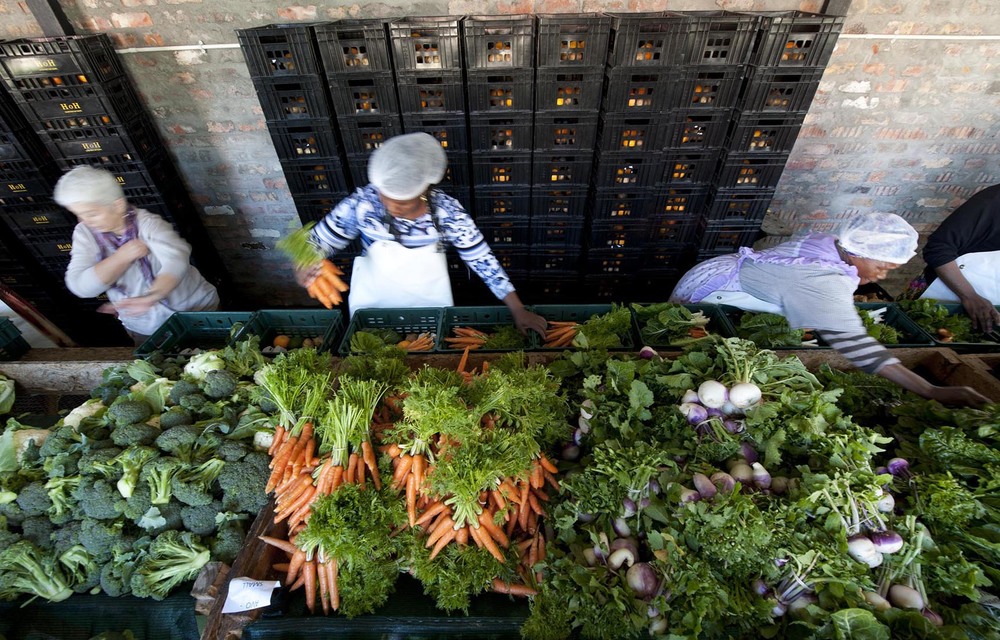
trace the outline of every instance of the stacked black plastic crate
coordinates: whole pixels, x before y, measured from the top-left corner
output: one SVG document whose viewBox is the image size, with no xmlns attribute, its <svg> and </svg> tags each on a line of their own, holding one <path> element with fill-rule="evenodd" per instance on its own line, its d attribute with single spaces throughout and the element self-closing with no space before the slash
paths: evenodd
<svg viewBox="0 0 1000 640">
<path fill-rule="evenodd" d="M 583 287 L 581 272 L 588 223 L 588 195 L 592 183 L 602 94 L 604 68 L 610 34 L 611 18 L 602 14 L 546 14 L 538 16 L 536 54 L 534 144 L 532 182 L 532 213 L 531 284 L 535 298 L 547 301 L 580 301 L 589 298 Z"/>
<path fill-rule="evenodd" d="M 312 23 L 277 24 L 236 31 L 289 189 L 303 223 L 318 220 L 350 190 L 335 132 L 334 121 L 321 71 L 322 67 L 314 36 Z"/>
<path fill-rule="evenodd" d="M 843 24 L 842 17 L 792 11 L 760 14 L 759 34 L 726 144 L 726 150 L 715 183 L 715 187 L 705 220 L 698 256 L 702 259 L 735 251 L 738 247 L 752 244 L 757 237 L 768 207 Z"/>
</svg>

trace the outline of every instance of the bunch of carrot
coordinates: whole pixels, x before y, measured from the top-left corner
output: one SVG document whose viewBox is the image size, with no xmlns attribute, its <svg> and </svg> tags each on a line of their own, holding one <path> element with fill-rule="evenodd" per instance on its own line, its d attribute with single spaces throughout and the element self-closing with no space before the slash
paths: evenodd
<svg viewBox="0 0 1000 640">
<path fill-rule="evenodd" d="M 578 331 L 579 323 L 572 321 L 550 321 L 547 322 L 547 328 L 543 346 L 547 348 L 561 348 L 570 346 Z"/>
<path fill-rule="evenodd" d="M 272 564 L 272 569 L 285 573 L 284 585 L 288 585 L 290 591 L 304 589 L 307 607 L 311 613 L 315 613 L 317 593 L 320 598 L 320 605 L 325 615 L 331 610 L 336 611 L 340 606 L 338 582 L 338 563 L 336 558 L 323 556 L 319 554 L 310 556 L 296 545 L 293 536 L 288 540 L 263 535 L 257 537 L 262 541 L 283 551 L 289 556 L 286 562 Z"/>
<path fill-rule="evenodd" d="M 317 300 L 329 310 L 343 302 L 342 294 L 350 288 L 340 277 L 344 274 L 342 270 L 327 259 L 323 259 L 319 262 L 320 267 L 315 277 L 307 287 L 307 291 L 312 298 Z"/>
<path fill-rule="evenodd" d="M 406 338 L 398 343 L 396 346 L 407 351 L 429 351 L 433 349 L 436 341 L 436 334 L 429 332 L 424 332 L 419 334 L 408 334 Z"/>
<path fill-rule="evenodd" d="M 454 336 L 445 337 L 445 341 L 451 348 L 462 348 L 479 349 L 483 347 L 488 339 L 489 335 L 479 330 L 468 327 L 455 327 L 451 330 Z"/>
<path fill-rule="evenodd" d="M 696 339 L 702 338 L 707 336 L 708 334 L 707 330 L 701 326 L 691 326 L 688 330 L 689 337 Z"/>
</svg>

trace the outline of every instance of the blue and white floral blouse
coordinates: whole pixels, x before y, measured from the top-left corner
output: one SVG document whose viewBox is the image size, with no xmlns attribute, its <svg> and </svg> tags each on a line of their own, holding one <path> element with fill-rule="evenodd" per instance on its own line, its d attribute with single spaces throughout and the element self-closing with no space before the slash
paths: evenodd
<svg viewBox="0 0 1000 640">
<path fill-rule="evenodd" d="M 439 242 L 439 234 L 429 213 L 413 221 L 399 218 L 392 219 L 399 237 L 395 237 L 386 222 L 388 215 L 375 187 L 369 184 L 338 203 L 324 219 L 317 223 L 312 232 L 312 241 L 328 255 L 343 250 L 355 239 L 360 237 L 363 251 L 376 241 L 398 241 L 406 248 L 422 247 Z M 472 219 L 457 200 L 438 190 L 433 190 L 430 200 L 445 242 L 455 247 L 460 257 L 484 282 L 500 301 L 515 289 L 509 278 Z"/>
</svg>

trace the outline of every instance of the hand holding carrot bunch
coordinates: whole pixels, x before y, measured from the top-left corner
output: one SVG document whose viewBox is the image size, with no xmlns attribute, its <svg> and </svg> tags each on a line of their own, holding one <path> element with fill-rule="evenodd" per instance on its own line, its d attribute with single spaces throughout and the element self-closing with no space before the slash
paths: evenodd
<svg viewBox="0 0 1000 640">
<path fill-rule="evenodd" d="M 296 279 L 307 291 L 312 298 L 317 300 L 330 310 L 344 301 L 342 294 L 350 288 L 341 278 L 343 271 L 324 257 L 317 247 L 310 240 L 310 234 L 315 223 L 309 223 L 298 230 L 294 231 L 277 243 L 277 247 L 289 257 L 296 271 Z"/>
</svg>

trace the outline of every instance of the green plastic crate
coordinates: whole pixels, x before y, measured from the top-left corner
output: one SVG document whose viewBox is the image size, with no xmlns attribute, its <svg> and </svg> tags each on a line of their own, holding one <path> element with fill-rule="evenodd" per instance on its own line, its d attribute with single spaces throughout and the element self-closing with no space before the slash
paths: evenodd
<svg viewBox="0 0 1000 640">
<path fill-rule="evenodd" d="M 452 336 L 451 331 L 456 327 L 468 327 L 489 333 L 501 326 L 507 325 L 514 326 L 513 315 L 507 307 L 501 306 L 483 306 L 479 307 L 449 307 L 444 309 L 439 339 L 440 351 L 447 353 L 455 352 L 460 354 L 465 348 L 456 348 L 449 345 L 444 339 Z M 537 349 L 539 335 L 533 331 L 529 331 L 527 336 L 524 336 L 524 346 L 514 349 L 477 349 L 478 352 L 490 352 L 528 350 Z"/>
<path fill-rule="evenodd" d="M 169 356 L 179 355 L 182 350 L 189 349 L 211 350 L 222 348 L 229 345 L 234 326 L 244 324 L 251 318 L 252 312 L 176 312 L 148 339 L 133 352 L 136 357 L 143 358 L 156 351 L 160 351 Z"/>
<path fill-rule="evenodd" d="M 342 355 L 350 355 L 350 340 L 354 333 L 360 330 L 379 328 L 391 329 L 403 336 L 409 333 L 418 333 L 430 332 L 436 334 L 435 347 L 431 352 L 438 351 L 441 332 L 442 308 L 424 308 L 394 309 L 363 309 L 356 311 L 339 346 L 338 353 Z"/>
<path fill-rule="evenodd" d="M 934 346 L 951 348 L 951 349 L 962 352 L 987 352 L 1000 351 L 1000 343 L 985 339 L 981 342 L 948 342 L 942 341 L 936 332 L 929 331 L 920 325 L 911 317 L 904 310 L 900 309 L 900 312 L 915 325 L 917 325 L 932 342 Z M 937 303 L 946 309 L 949 315 L 967 315 L 964 309 L 960 303 Z M 1000 306 L 995 307 L 1000 311 Z"/>
<path fill-rule="evenodd" d="M 612 304 L 583 304 L 579 305 L 534 305 L 528 309 L 548 320 L 555 321 L 573 321 L 583 324 L 593 316 L 606 314 L 612 310 Z M 635 350 L 636 339 L 633 335 L 634 323 L 630 320 L 629 327 L 626 335 L 621 336 L 622 347 L 611 349 L 612 351 Z M 547 348 L 543 346 L 543 341 L 539 342 L 538 351 L 563 351 L 571 347 L 555 348 Z"/>
<path fill-rule="evenodd" d="M 735 331 L 718 304 L 693 303 L 680 305 L 692 312 L 702 312 L 709 320 L 706 330 L 710 333 L 723 337 L 729 337 L 735 335 Z M 656 348 L 678 348 L 665 341 L 652 341 L 647 344 L 642 337 L 642 329 L 648 320 L 641 320 L 635 306 L 631 306 L 634 329 L 639 344 Z M 641 307 L 647 307 L 656 303 L 633 303 Z"/>
<path fill-rule="evenodd" d="M 260 310 L 254 313 L 235 337 L 234 342 L 244 341 L 253 335 L 259 336 L 262 348 L 270 346 L 277 335 L 286 335 L 292 338 L 319 338 L 321 342 L 315 347 L 322 352 L 331 351 L 338 347 L 343 336 L 344 324 L 343 314 L 340 310 L 310 309 L 274 309 L 270 310 Z"/>
<path fill-rule="evenodd" d="M 894 303 L 884 303 L 874 302 L 872 303 L 855 303 L 860 313 L 882 308 L 887 309 L 883 317 L 886 324 L 896 329 L 900 335 L 900 342 L 895 344 L 884 344 L 889 348 L 909 348 L 934 346 L 933 339 L 911 319 Z"/>
<path fill-rule="evenodd" d="M 18 359 L 22 356 L 30 349 L 30 345 L 22 336 L 20 331 L 9 318 L 4 317 L 0 317 L 0 360 L 9 361 Z"/>
</svg>

